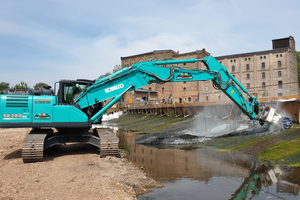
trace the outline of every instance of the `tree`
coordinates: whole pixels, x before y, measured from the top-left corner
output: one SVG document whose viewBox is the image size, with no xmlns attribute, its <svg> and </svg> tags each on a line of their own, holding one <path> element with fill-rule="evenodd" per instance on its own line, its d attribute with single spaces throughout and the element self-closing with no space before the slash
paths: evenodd
<svg viewBox="0 0 300 200">
<path fill-rule="evenodd" d="M 113 69 L 113 73 L 114 73 L 122 69 L 121 65 L 115 65 Z"/>
<path fill-rule="evenodd" d="M 113 73 L 109 72 L 106 72 L 105 75 L 105 77 L 111 75 Z"/>
<path fill-rule="evenodd" d="M 27 83 L 26 83 L 22 81 L 21 80 L 20 84 L 16 84 L 14 87 L 14 88 L 19 89 L 29 89 L 30 88 Z"/>
<path fill-rule="evenodd" d="M 43 90 L 43 86 L 47 86 L 48 84 L 41 82 L 37 83 L 36 83 L 33 88 L 35 89 L 33 90 L 41 90 L 39 91 Z"/>
<path fill-rule="evenodd" d="M 3 94 L 5 90 L 9 88 L 9 83 L 5 82 L 1 82 L 0 85 L 0 94 Z"/>
</svg>

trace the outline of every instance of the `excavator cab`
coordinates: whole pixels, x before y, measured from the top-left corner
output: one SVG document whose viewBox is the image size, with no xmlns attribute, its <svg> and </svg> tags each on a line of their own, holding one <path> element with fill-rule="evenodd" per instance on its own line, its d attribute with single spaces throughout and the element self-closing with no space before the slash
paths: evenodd
<svg viewBox="0 0 300 200">
<path fill-rule="evenodd" d="M 57 83 L 59 83 L 59 88 L 57 93 L 58 99 L 58 104 L 61 105 L 72 105 L 81 110 L 87 115 L 89 119 L 95 114 L 102 108 L 102 104 L 103 103 L 99 102 L 96 104 L 89 106 L 85 108 L 81 108 L 80 105 L 76 104 L 75 101 L 75 97 L 87 87 L 94 84 L 96 80 L 78 79 L 76 80 L 61 80 Z M 93 122 L 98 124 L 101 123 L 101 117 L 97 122 Z"/>
<path fill-rule="evenodd" d="M 59 82 L 59 86 L 58 93 L 57 91 L 59 105 L 72 105 L 74 104 L 73 101 L 76 96 L 85 88 L 93 84 L 94 84 L 95 81 L 93 80 L 79 79 L 75 80 L 60 80 Z"/>
</svg>

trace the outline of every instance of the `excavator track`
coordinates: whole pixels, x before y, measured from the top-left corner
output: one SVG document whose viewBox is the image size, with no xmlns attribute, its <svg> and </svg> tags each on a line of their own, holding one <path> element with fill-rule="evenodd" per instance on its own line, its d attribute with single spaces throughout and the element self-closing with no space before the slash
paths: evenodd
<svg viewBox="0 0 300 200">
<path fill-rule="evenodd" d="M 118 145 L 119 141 L 119 139 L 114 133 L 111 129 L 95 129 L 95 131 L 97 131 L 100 141 L 100 158 L 107 156 L 113 156 L 120 157 Z"/>
<path fill-rule="evenodd" d="M 22 153 L 22 158 L 24 163 L 33 162 L 43 161 L 44 157 L 43 158 L 44 149 L 44 145 L 45 139 L 48 133 L 52 133 L 54 131 L 51 129 L 35 129 L 31 131 L 24 140 L 23 142 Z"/>
</svg>

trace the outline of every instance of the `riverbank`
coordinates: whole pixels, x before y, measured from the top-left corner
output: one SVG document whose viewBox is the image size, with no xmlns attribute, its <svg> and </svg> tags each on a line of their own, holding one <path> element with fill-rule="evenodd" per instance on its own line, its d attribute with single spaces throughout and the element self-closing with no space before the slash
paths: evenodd
<svg viewBox="0 0 300 200">
<path fill-rule="evenodd" d="M 144 171 L 133 164 L 124 158 L 109 157 L 99 158 L 99 149 L 91 145 L 73 144 L 62 145 L 53 147 L 46 151 L 44 156 L 46 161 L 42 162 L 30 163 L 24 164 L 22 161 L 22 146 L 23 140 L 31 129 L 17 128 L 15 129 L 0 129 L 0 199 L 108 199 L 129 199 L 136 199 L 136 195 L 151 191 L 147 188 L 162 187 L 162 185 L 146 175 Z"/>
<path fill-rule="evenodd" d="M 162 142 L 162 141 L 171 135 L 178 135 L 178 138 L 182 140 L 182 135 L 185 134 L 190 135 L 192 132 L 192 136 L 197 132 L 199 139 L 192 138 L 190 141 L 188 136 L 183 142 L 196 141 L 196 142 L 189 142 L 189 145 L 197 146 L 197 141 L 202 143 L 199 145 L 211 146 L 215 147 L 220 151 L 236 151 L 240 153 L 256 156 L 259 159 L 268 161 L 276 164 L 300 167 L 300 125 L 294 123 L 293 128 L 282 132 L 268 131 L 268 128 L 259 126 L 249 127 L 245 129 L 238 131 L 235 130 L 231 132 L 232 126 L 228 124 L 229 122 L 224 120 L 224 123 L 228 125 L 226 130 L 223 135 L 217 135 L 210 130 L 216 129 L 216 126 L 225 127 L 218 121 L 212 120 L 204 123 L 202 118 L 173 118 L 149 115 L 137 115 L 129 114 L 117 119 L 111 120 L 106 124 L 113 126 L 117 126 L 126 130 L 133 131 L 134 134 L 152 134 L 155 138 L 149 136 L 144 140 L 151 144 L 161 144 L 156 141 Z M 239 124 L 240 128 L 244 124 Z M 144 139 L 144 136 L 140 138 Z"/>
<path fill-rule="evenodd" d="M 300 125 L 294 124 L 292 128 L 281 133 L 272 135 L 260 136 L 261 135 L 253 136 L 245 136 L 231 137 L 217 138 L 216 140 L 208 142 L 207 145 L 211 145 L 219 148 L 219 151 L 237 151 L 244 154 L 253 155 L 259 159 L 268 161 L 274 164 L 285 165 L 297 167 L 300 167 Z"/>
</svg>

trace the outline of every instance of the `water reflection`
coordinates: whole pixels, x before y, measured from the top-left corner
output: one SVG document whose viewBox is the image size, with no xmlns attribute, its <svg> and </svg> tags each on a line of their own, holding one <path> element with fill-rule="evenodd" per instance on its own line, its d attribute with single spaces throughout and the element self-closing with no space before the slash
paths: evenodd
<svg viewBox="0 0 300 200">
<path fill-rule="evenodd" d="M 252 167 L 251 165 L 249 176 L 245 178 L 241 185 L 232 196 L 231 200 L 239 200 L 248 198 L 252 199 L 254 197 L 259 197 L 259 193 L 262 192 L 269 193 L 268 191 L 264 191 L 264 189 L 269 187 L 276 183 L 276 193 L 285 193 L 294 195 L 298 197 L 299 191 L 298 184 L 291 183 L 296 181 L 293 179 L 292 182 L 286 181 L 293 177 L 291 172 L 299 172 L 299 170 L 295 170 L 291 167 L 286 167 L 282 168 L 279 167 L 267 166 L 264 164 L 258 166 L 257 162 L 254 158 L 252 161 Z M 278 195 L 273 194 L 274 196 L 279 197 Z M 298 177 L 300 174 L 295 175 Z"/>
<path fill-rule="evenodd" d="M 187 148 L 182 149 L 174 148 L 149 147 L 135 144 L 135 139 L 139 136 L 136 136 L 131 133 L 118 131 L 118 135 L 120 140 L 120 148 L 124 148 L 128 152 L 127 159 L 138 166 L 142 166 L 147 174 L 154 179 L 163 183 L 166 187 L 159 189 L 154 189 L 152 193 L 139 196 L 139 199 L 153 198 L 158 199 L 196 199 L 249 199 L 247 198 L 264 199 L 268 198 L 277 199 L 293 199 L 299 195 L 299 183 L 300 171 L 298 168 L 284 167 L 275 167 L 265 163 L 260 163 L 253 157 L 235 152 L 220 152 L 211 147 Z"/>
</svg>

